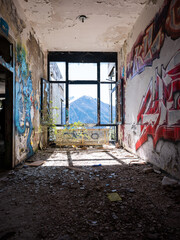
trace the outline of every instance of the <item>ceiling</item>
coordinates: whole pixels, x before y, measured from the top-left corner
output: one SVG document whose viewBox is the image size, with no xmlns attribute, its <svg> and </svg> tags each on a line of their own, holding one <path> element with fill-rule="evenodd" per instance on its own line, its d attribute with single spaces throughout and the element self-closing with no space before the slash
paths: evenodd
<svg viewBox="0 0 180 240">
<path fill-rule="evenodd" d="M 147 0 L 16 0 L 19 4 L 27 19 L 30 22 L 44 49 L 51 51 L 119 51 L 119 50 L 139 15 L 146 4 Z M 87 19 L 83 22 L 77 17 L 81 15 L 86 15 Z"/>
</svg>

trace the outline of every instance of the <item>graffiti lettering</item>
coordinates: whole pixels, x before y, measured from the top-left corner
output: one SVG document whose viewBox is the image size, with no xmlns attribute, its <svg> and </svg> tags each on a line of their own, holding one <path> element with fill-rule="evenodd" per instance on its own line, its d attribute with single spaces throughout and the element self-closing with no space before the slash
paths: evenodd
<svg viewBox="0 0 180 240">
<path fill-rule="evenodd" d="M 6 35 L 7 37 L 9 33 L 9 27 L 6 21 L 2 18 L 0 18 L 0 28 Z"/>
<path fill-rule="evenodd" d="M 136 151 L 144 143 L 148 140 L 148 135 L 152 135 L 153 139 L 154 148 L 159 139 L 166 139 L 176 141 L 180 141 L 180 49 L 173 57 L 170 61 L 166 69 L 162 68 L 162 76 L 161 78 L 156 71 L 156 80 L 154 92 L 153 96 L 153 81 L 151 80 L 148 88 L 145 95 L 142 100 L 137 118 L 137 122 L 141 124 L 141 134 L 139 139 L 136 143 Z"/>
<path fill-rule="evenodd" d="M 159 54 L 162 44 L 164 40 L 164 33 L 163 35 L 162 30 L 161 28 L 153 41 L 152 40 L 153 30 L 154 24 L 152 24 L 146 31 L 146 33 L 143 39 L 143 43 L 134 48 L 134 59 L 130 61 L 130 64 L 128 64 L 128 69 L 127 74 L 132 74 L 132 78 L 133 77 L 138 73 L 142 73 L 140 72 L 144 71 L 145 66 L 150 65 L 152 64 L 152 60 L 156 58 Z"/>
<path fill-rule="evenodd" d="M 167 19 L 166 20 L 166 30 L 168 34 L 169 35 L 174 39 L 178 38 L 180 34 L 180 1 L 174 0 L 172 0 L 171 3 L 169 10 Z"/>
<path fill-rule="evenodd" d="M 97 133 L 92 133 L 91 136 L 92 139 L 98 139 L 99 138 L 99 134 Z"/>
<path fill-rule="evenodd" d="M 25 140 L 26 138 L 26 142 L 27 150 L 26 148 L 27 156 L 31 156 L 33 152 L 33 148 L 31 142 L 31 136 L 33 128 L 31 117 L 31 111 L 33 92 L 31 73 L 28 68 L 28 66 L 26 60 L 26 54 L 25 49 L 21 47 L 23 46 L 18 45 L 17 48 L 17 61 L 18 67 L 17 72 L 17 76 L 19 80 L 16 84 L 16 106 L 15 121 L 16 129 L 18 133 L 21 137 L 23 136 Z"/>
<path fill-rule="evenodd" d="M 161 49 L 163 45 L 166 33 L 173 39 L 177 39 L 180 35 L 180 0 L 173 0 L 171 1 L 166 1 L 165 5 L 162 9 L 155 17 L 152 23 L 146 28 L 145 33 L 139 36 L 134 46 L 131 51 L 128 55 L 127 60 L 127 78 L 131 77 L 132 79 L 136 75 L 144 71 L 146 66 L 151 66 L 154 59 L 158 58 Z"/>
<path fill-rule="evenodd" d="M 98 139 L 99 137 L 100 136 L 96 133 L 94 133 L 90 135 L 86 134 L 88 133 L 80 132 L 70 132 L 72 133 L 65 132 L 64 135 L 66 135 L 66 140 L 67 138 L 70 139 L 79 139 L 79 138 L 81 139 L 83 135 L 83 138 L 87 140 L 87 139 L 91 138 L 92 139 Z"/>
</svg>

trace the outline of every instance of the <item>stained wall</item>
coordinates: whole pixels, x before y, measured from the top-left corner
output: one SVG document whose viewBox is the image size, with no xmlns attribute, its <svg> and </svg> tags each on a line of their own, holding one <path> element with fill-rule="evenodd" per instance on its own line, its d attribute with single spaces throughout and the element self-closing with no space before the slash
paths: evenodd
<svg viewBox="0 0 180 240">
<path fill-rule="evenodd" d="M 123 114 L 124 120 L 119 128 L 119 133 L 121 141 L 124 147 L 135 153 L 143 158 L 168 172 L 174 176 L 180 179 L 180 15 L 179 11 L 180 7 L 180 1 L 176 0 L 168 1 L 160 1 L 149 1 L 133 28 L 119 53 L 119 70 L 120 74 L 119 78 L 123 83 L 124 92 L 123 101 L 123 110 L 121 107 L 121 117 Z"/>
<path fill-rule="evenodd" d="M 13 124 L 15 131 L 13 142 L 14 140 L 14 161 L 13 165 L 16 165 L 23 160 L 31 156 L 35 152 L 38 147 L 41 138 L 41 134 L 39 130 L 40 124 L 40 103 L 41 99 L 40 90 L 40 81 L 42 77 L 46 77 L 44 67 L 44 55 L 34 31 L 30 24 L 25 18 L 21 9 L 14 5 L 14 2 L 11 0 L 0 0 L 0 17 L 5 21 L 7 25 L 9 30 L 8 35 L 13 39 L 14 47 L 14 59 L 15 63 L 14 68 L 14 110 L 13 108 L 14 116 Z"/>
</svg>

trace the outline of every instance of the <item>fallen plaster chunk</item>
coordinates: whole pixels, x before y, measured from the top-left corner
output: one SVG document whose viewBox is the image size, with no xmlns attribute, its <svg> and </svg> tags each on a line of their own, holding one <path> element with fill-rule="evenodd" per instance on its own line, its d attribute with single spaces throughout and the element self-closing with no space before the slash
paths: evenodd
<svg viewBox="0 0 180 240">
<path fill-rule="evenodd" d="M 160 174 L 161 173 L 161 169 L 155 165 L 153 165 L 153 169 L 155 173 Z"/>
<path fill-rule="evenodd" d="M 103 149 L 115 149 L 115 146 L 113 145 L 103 145 Z"/>
<path fill-rule="evenodd" d="M 154 169 L 153 169 L 155 173 L 160 174 L 162 172 L 160 170 Z"/>
<path fill-rule="evenodd" d="M 26 163 L 26 165 L 33 167 L 37 167 L 43 164 L 45 162 L 40 160 L 38 161 L 37 161 L 30 163 Z"/>
<path fill-rule="evenodd" d="M 177 180 L 164 176 L 164 178 L 162 180 L 162 186 L 166 187 L 167 186 L 174 186 L 179 184 Z"/>
<path fill-rule="evenodd" d="M 152 167 L 148 167 L 143 169 L 143 173 L 148 174 L 146 173 L 150 173 L 154 171 Z"/>
<path fill-rule="evenodd" d="M 120 195 L 118 193 L 114 192 L 112 193 L 107 193 L 107 195 L 108 199 L 112 202 L 117 201 L 122 201 L 122 199 Z"/>
<path fill-rule="evenodd" d="M 129 164 L 132 165 L 143 165 L 147 163 L 144 161 L 140 161 L 142 160 L 138 161 L 140 160 L 136 161 L 138 160 L 132 160 L 132 162 L 131 160 Z"/>
</svg>

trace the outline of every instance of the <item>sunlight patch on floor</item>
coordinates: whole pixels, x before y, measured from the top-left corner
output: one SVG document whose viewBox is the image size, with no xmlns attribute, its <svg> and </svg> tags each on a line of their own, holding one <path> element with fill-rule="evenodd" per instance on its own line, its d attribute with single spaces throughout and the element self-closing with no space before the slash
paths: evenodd
<svg viewBox="0 0 180 240">
<path fill-rule="evenodd" d="M 44 164 L 43 165 L 44 167 L 51 166 L 65 166 L 63 167 L 72 166 L 104 166 L 123 165 L 132 164 L 140 161 L 140 159 L 132 154 L 127 152 L 123 149 L 115 149 L 111 150 L 103 150 L 105 151 L 99 150 L 90 151 L 88 150 L 77 150 L 55 151 L 46 159 Z"/>
</svg>

